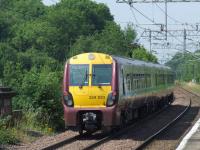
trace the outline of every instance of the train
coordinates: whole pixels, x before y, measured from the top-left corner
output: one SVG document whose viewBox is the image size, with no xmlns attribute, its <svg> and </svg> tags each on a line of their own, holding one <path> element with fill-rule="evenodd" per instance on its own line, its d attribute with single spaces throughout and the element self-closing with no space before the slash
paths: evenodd
<svg viewBox="0 0 200 150">
<path fill-rule="evenodd" d="M 76 130 L 81 134 L 85 131 L 117 129 L 121 127 L 125 124 L 144 115 L 152 112 L 166 105 L 171 104 L 174 100 L 174 95 L 173 91 L 174 87 L 174 73 L 171 68 L 166 66 L 129 58 L 93 52 L 91 53 L 85 53 L 74 56 L 67 60 L 64 69 L 62 102 L 64 111 L 64 116 L 65 126 L 67 129 Z"/>
</svg>

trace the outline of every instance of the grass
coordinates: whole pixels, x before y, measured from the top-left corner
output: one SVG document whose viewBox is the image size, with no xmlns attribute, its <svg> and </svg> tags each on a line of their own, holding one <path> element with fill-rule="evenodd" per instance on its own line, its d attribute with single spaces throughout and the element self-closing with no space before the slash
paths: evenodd
<svg viewBox="0 0 200 150">
<path fill-rule="evenodd" d="M 200 84 L 190 82 L 188 83 L 182 83 L 181 85 L 185 88 L 194 92 L 195 93 L 200 95 Z"/>
<path fill-rule="evenodd" d="M 14 121 L 14 125 L 10 125 L 10 120 L 6 118 L 0 118 L 0 145 L 3 144 L 16 144 L 20 142 L 25 143 L 29 143 L 34 141 L 40 137 L 44 135 L 48 135 L 53 133 L 52 129 L 47 126 L 49 125 L 45 124 L 41 124 L 43 123 L 37 121 L 37 113 L 32 112 L 30 111 L 26 111 L 28 112 L 24 113 L 22 119 L 17 121 Z"/>
<path fill-rule="evenodd" d="M 17 138 L 17 135 L 14 129 L 10 129 L 9 127 L 9 129 L 1 128 L 0 131 L 0 144 L 15 144 L 19 142 Z"/>
</svg>

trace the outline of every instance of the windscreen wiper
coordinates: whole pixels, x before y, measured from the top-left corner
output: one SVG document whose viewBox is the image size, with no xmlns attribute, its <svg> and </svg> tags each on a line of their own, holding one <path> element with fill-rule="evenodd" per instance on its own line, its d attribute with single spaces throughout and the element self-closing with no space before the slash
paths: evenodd
<svg viewBox="0 0 200 150">
<path fill-rule="evenodd" d="M 79 88 L 82 88 L 85 82 L 86 81 L 87 81 L 88 76 L 87 71 L 86 69 L 85 74 L 85 75 L 82 81 L 79 86 Z"/>
</svg>

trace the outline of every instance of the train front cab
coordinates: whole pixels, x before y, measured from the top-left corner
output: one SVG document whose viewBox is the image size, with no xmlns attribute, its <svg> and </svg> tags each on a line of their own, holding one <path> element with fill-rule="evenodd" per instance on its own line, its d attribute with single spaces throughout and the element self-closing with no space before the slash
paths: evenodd
<svg viewBox="0 0 200 150">
<path fill-rule="evenodd" d="M 113 126 L 116 122 L 116 118 L 115 114 L 117 97 L 117 82 L 116 63 L 111 56 L 103 54 L 95 53 L 88 53 L 84 54 L 81 54 L 71 58 L 66 64 L 65 69 L 63 87 L 63 98 L 64 114 L 65 124 L 67 128 L 78 129 L 82 132 L 84 130 L 93 130 L 100 129 L 106 127 Z"/>
</svg>

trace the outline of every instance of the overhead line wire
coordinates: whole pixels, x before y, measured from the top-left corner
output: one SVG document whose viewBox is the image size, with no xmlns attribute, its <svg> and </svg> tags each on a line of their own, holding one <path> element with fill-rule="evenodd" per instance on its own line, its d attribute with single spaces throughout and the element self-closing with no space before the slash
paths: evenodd
<svg viewBox="0 0 200 150">
<path fill-rule="evenodd" d="M 156 24 L 154 20 L 151 19 L 144 14 L 139 10 L 132 5 L 129 6 L 131 7 L 137 11 L 138 13 L 151 22 L 155 24 Z"/>
<path fill-rule="evenodd" d="M 166 14 L 168 18 L 169 18 L 175 22 L 183 24 L 184 23 L 168 15 L 157 3 L 155 3 L 158 8 L 165 14 Z"/>
</svg>

